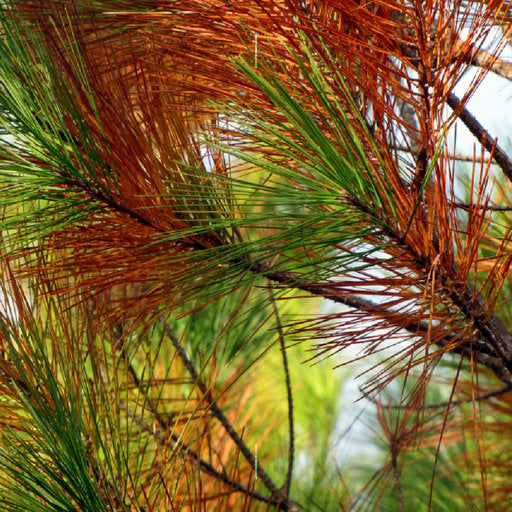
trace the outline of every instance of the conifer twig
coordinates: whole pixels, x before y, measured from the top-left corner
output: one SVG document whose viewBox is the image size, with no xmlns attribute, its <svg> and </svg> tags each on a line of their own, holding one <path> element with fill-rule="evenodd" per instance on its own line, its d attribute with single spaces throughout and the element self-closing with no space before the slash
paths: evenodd
<svg viewBox="0 0 512 512">
<path fill-rule="evenodd" d="M 477 208 L 481 210 L 484 209 L 487 211 L 504 212 L 512 212 L 512 206 L 505 206 L 485 205 L 487 206 L 481 205 L 471 205 L 467 203 L 457 202 L 452 204 L 457 207 L 469 210 Z"/>
<path fill-rule="evenodd" d="M 215 399 L 190 360 L 186 354 L 176 335 L 166 322 L 161 320 L 165 333 L 171 341 L 178 355 L 183 362 L 198 387 L 208 401 L 210 409 L 213 415 L 217 418 L 252 468 L 255 469 L 256 465 L 256 461 L 254 455 L 229 421 L 223 412 L 217 404 Z M 258 464 L 258 476 L 262 481 L 270 492 L 272 496 L 268 500 L 277 505 L 278 510 L 289 511 L 294 511 L 298 510 L 298 505 L 286 498 L 262 467 Z"/>
<path fill-rule="evenodd" d="M 221 481 L 234 490 L 242 493 L 264 503 L 271 503 L 275 505 L 281 504 L 274 496 L 269 496 L 259 492 L 250 489 L 239 482 L 233 480 L 224 472 L 220 472 L 202 458 L 173 432 L 169 432 L 169 436 L 175 444 L 175 446 L 187 456 L 191 457 L 200 469 L 211 476 Z M 147 393 L 135 369 L 129 360 L 124 346 L 121 347 L 121 356 L 124 361 L 137 389 L 141 393 L 144 398 L 149 410 L 157 422 L 160 428 L 166 433 L 168 429 L 168 424 L 160 413 L 157 406 Z M 158 430 L 153 428 L 121 402 L 119 407 L 125 410 L 132 420 L 140 426 L 143 431 L 149 432 L 154 436 L 157 441 L 164 443 L 167 441 Z M 115 325 L 116 337 L 120 340 L 122 337 L 123 326 Z M 288 509 L 281 507 L 283 511 Z"/>
<path fill-rule="evenodd" d="M 403 492 L 402 487 L 400 480 L 400 474 L 398 470 L 397 459 L 396 455 L 394 452 L 392 455 L 392 466 L 393 474 L 395 481 L 395 485 L 397 493 L 400 510 L 400 512 L 405 512 L 405 508 Z"/>
<path fill-rule="evenodd" d="M 283 487 L 283 491 L 286 497 L 289 498 L 294 460 L 294 452 L 295 448 L 293 406 L 293 399 L 290 375 L 284 338 L 284 334 L 281 321 L 280 316 L 273 293 L 272 288 L 269 288 L 270 301 L 274 312 L 283 361 L 283 366 L 285 374 L 285 381 L 287 394 L 288 412 L 289 434 L 288 466 L 285 483 Z"/>
<path fill-rule="evenodd" d="M 457 116 L 475 137 L 484 147 L 487 151 L 491 153 L 493 158 L 510 181 L 512 182 L 512 162 L 504 150 L 499 145 L 496 139 L 492 137 L 489 133 L 480 123 L 473 114 L 472 115 L 466 107 L 461 107 L 461 103 L 459 99 L 454 93 L 449 93 L 447 100 L 448 104 L 457 115 Z"/>
<path fill-rule="evenodd" d="M 474 311 L 484 309 L 480 298 L 473 299 L 469 289 L 461 294 L 454 291 L 451 295 L 452 300 L 466 317 L 475 324 L 482 336 L 500 359 L 503 367 L 498 373 L 499 377 L 507 383 L 512 379 L 512 337 L 497 317 L 493 314 L 487 319 L 480 318 L 481 315 L 475 315 Z M 252 262 L 238 259 L 230 262 L 241 266 L 253 273 L 261 275 L 274 282 L 279 283 L 289 288 L 299 289 L 351 307 L 381 314 L 386 314 L 385 309 L 357 296 L 338 295 L 323 284 L 311 284 L 300 280 L 291 273 L 280 271 L 273 271 L 267 264 L 260 262 Z M 105 196 L 101 191 L 93 189 L 82 182 L 68 179 L 68 185 L 89 195 L 101 203 L 106 203 L 107 207 L 127 216 L 145 226 L 162 233 L 164 232 L 150 221 L 121 204 Z M 475 129 L 475 134 L 480 134 L 482 143 L 489 144 L 489 152 L 494 149 L 493 156 L 505 173 L 509 172 L 509 178 L 512 182 L 512 162 L 495 141 L 487 136 L 485 131 L 478 122 L 464 107 L 460 115 L 461 120 L 469 122 Z M 454 110 L 459 107 L 460 101 L 451 93 L 448 101 Z M 400 243 L 404 241 L 389 228 L 385 234 Z M 200 241 L 196 241 L 189 247 L 194 250 L 200 250 L 204 248 Z M 418 333 L 417 321 L 411 328 Z M 494 360 L 492 369 L 496 372 Z M 410 331 L 408 327 L 404 325 L 404 329 Z M 187 246 L 184 241 L 182 245 Z"/>
<path fill-rule="evenodd" d="M 485 342 L 477 344 L 477 351 L 472 341 L 452 349 L 456 352 L 462 353 L 466 356 L 476 352 L 478 361 L 493 371 L 506 384 L 512 383 L 512 374 L 507 365 L 508 361 L 505 354 L 499 354 L 496 350 L 507 346 L 510 335 L 498 318 L 493 314 L 487 319 L 480 318 L 471 311 L 476 310 L 482 310 L 483 306 L 480 299 L 470 300 L 471 293 L 468 288 L 463 295 L 453 293 L 452 299 L 466 317 L 473 320 L 480 334 Z M 334 302 L 356 309 L 384 316 L 389 310 L 378 304 L 354 295 L 338 295 L 324 285 L 300 283 L 295 275 L 285 272 L 273 272 L 267 265 L 260 263 L 254 263 L 249 267 L 253 272 L 263 275 L 268 279 L 287 287 L 302 290 L 317 296 L 321 296 Z M 428 330 L 428 326 L 413 320 L 410 324 L 406 324 L 400 327 L 413 334 L 420 335 Z M 449 342 L 449 338 L 437 341 L 437 345 L 443 346 Z"/>
</svg>

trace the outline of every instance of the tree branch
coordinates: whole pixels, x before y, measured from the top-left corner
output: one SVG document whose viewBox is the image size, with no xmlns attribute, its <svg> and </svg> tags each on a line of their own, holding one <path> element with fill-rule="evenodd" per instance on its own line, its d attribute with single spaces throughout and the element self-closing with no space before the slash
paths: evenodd
<svg viewBox="0 0 512 512">
<path fill-rule="evenodd" d="M 283 366 L 285 374 L 285 381 L 287 394 L 288 410 L 289 436 L 288 466 L 283 492 L 286 497 L 289 498 L 294 460 L 294 430 L 293 407 L 293 401 L 290 375 L 286 353 L 283 328 L 273 292 L 271 288 L 269 290 L 269 295 L 276 320 L 279 340 L 283 361 Z"/>
<path fill-rule="evenodd" d="M 512 212 L 512 206 L 502 206 L 488 205 L 486 206 L 480 205 L 476 207 L 481 210 L 485 209 L 486 211 L 505 212 Z M 450 203 L 458 208 L 462 208 L 467 210 L 474 209 L 476 205 L 471 205 L 466 203 L 458 202 L 454 203 Z"/>
<path fill-rule="evenodd" d="M 480 299 L 470 300 L 471 293 L 467 289 L 463 298 L 456 295 L 453 299 L 456 304 L 468 318 L 478 323 L 477 327 L 481 332 L 484 342 L 478 345 L 478 352 L 470 346 L 471 342 L 458 346 L 457 352 L 464 350 L 465 356 L 476 352 L 478 361 L 488 367 L 505 383 L 512 383 L 512 374 L 506 364 L 507 356 L 503 354 L 504 360 L 500 361 L 499 354 L 493 345 L 503 346 L 510 336 L 498 318 L 493 314 L 486 320 L 478 315 L 476 311 L 484 309 Z M 261 263 L 255 263 L 251 265 L 250 270 L 287 287 L 302 290 L 317 296 L 321 296 L 334 302 L 381 316 L 388 314 L 389 310 L 368 300 L 356 296 L 338 295 L 330 289 L 320 285 L 312 285 L 300 283 L 295 275 L 285 272 L 272 272 L 269 267 Z M 399 327 L 413 334 L 420 336 L 428 332 L 428 324 L 421 322 L 414 321 L 409 324 Z M 449 338 L 437 342 L 438 345 L 443 346 L 449 342 Z"/>
<path fill-rule="evenodd" d="M 512 63 L 500 58 L 495 57 L 493 53 L 481 49 L 476 51 L 475 51 L 468 61 L 472 65 L 482 68 L 486 68 L 498 75 L 508 80 L 512 80 Z M 492 62 L 491 66 L 489 68 L 489 62 Z"/>
<path fill-rule="evenodd" d="M 205 461 L 193 450 L 174 433 L 169 432 L 169 436 L 175 444 L 176 448 L 195 461 L 200 470 L 221 481 L 234 490 L 242 493 L 264 503 L 270 503 L 279 507 L 283 510 L 294 510 L 292 509 L 286 509 L 276 497 L 267 495 L 250 489 L 238 482 L 229 478 L 224 472 L 217 471 L 212 465 Z M 156 420 L 159 426 L 164 432 L 168 432 L 168 424 L 160 413 L 157 406 L 147 393 L 133 366 L 128 359 L 124 346 L 121 347 L 121 356 L 125 363 L 137 389 L 145 399 L 148 409 Z M 120 406 L 143 430 L 152 434 L 156 440 L 162 443 L 166 443 L 167 439 L 158 431 L 145 422 L 132 411 L 128 409 L 127 405 L 121 402 Z M 118 325 L 115 328 L 117 331 L 116 337 L 121 341 L 123 327 Z"/>
<path fill-rule="evenodd" d="M 161 320 L 165 333 L 171 341 L 176 350 L 178 355 L 199 388 L 208 401 L 213 415 L 217 418 L 227 432 L 253 469 L 256 467 L 256 461 L 252 452 L 238 434 L 223 412 L 217 404 L 215 399 L 188 357 L 174 332 L 163 319 Z M 263 469 L 258 464 L 258 475 L 272 495 L 267 501 L 276 505 L 278 510 L 289 511 L 298 511 L 298 505 L 290 500 L 281 492 Z"/>
<path fill-rule="evenodd" d="M 398 469 L 397 457 L 393 449 L 392 458 L 392 470 L 393 476 L 395 480 L 395 486 L 397 493 L 398 500 L 399 502 L 400 512 L 405 512 L 405 508 L 404 499 L 402 488 L 400 480 L 400 473 Z"/>
<path fill-rule="evenodd" d="M 450 153 L 446 156 L 453 160 L 464 162 L 488 164 L 491 160 L 487 158 L 483 158 L 457 153 Z M 414 148 L 409 147 L 405 145 L 391 145 L 392 149 L 402 152 L 415 154 Z"/>
<path fill-rule="evenodd" d="M 494 139 L 488 132 L 470 112 L 467 108 L 462 106 L 460 101 L 454 93 L 449 93 L 447 100 L 448 104 L 467 128 L 492 156 L 509 180 L 512 182 L 512 162 L 506 153 L 497 143 L 497 139 Z"/>
<path fill-rule="evenodd" d="M 474 299 L 469 287 L 461 294 L 452 289 L 447 280 L 447 276 L 442 276 L 446 289 L 451 291 L 450 296 L 454 303 L 460 310 L 479 330 L 483 340 L 495 353 L 483 354 L 478 357 L 478 361 L 492 369 L 506 384 L 512 380 L 512 337 L 500 320 L 493 314 L 486 316 L 481 313 L 485 310 L 483 303 L 480 298 Z M 240 265 L 250 272 L 264 276 L 271 281 L 279 283 L 288 288 L 293 288 L 305 291 L 313 295 L 321 296 L 334 302 L 381 315 L 385 315 L 389 311 L 357 296 L 338 295 L 325 285 L 312 284 L 301 282 L 296 275 L 281 271 L 275 272 L 265 264 L 260 262 L 251 263 L 246 260 L 236 259 L 231 263 Z M 512 163 L 494 140 L 487 137 L 487 133 L 478 122 L 465 108 L 461 107 L 460 102 L 455 95 L 449 94 L 448 102 L 453 109 L 460 112 L 460 119 L 472 126 L 475 133 L 491 152 L 494 148 L 493 157 L 512 180 Z M 122 213 L 147 227 L 151 227 L 161 234 L 162 230 L 143 217 L 99 191 L 80 181 L 70 181 L 69 185 L 90 195 L 97 201 L 105 203 L 109 207 Z M 419 335 L 418 322 L 412 322 L 410 326 L 402 326 L 405 330 Z M 200 250 L 204 248 L 198 241 L 192 243 L 183 242 L 184 247 L 189 245 L 191 249 Z M 402 245 L 403 240 L 389 228 L 385 233 Z M 254 461 L 252 453 L 247 448 L 248 461 Z M 469 348 L 470 354 L 474 350 Z M 497 362 L 501 358 L 501 364 Z"/>
</svg>

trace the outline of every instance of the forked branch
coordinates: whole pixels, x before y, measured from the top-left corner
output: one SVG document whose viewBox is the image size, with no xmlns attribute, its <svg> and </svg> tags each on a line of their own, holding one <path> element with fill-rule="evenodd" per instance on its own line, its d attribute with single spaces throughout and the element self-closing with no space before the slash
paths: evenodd
<svg viewBox="0 0 512 512">
<path fill-rule="evenodd" d="M 183 362 L 187 370 L 202 393 L 209 403 L 209 407 L 213 415 L 217 418 L 252 468 L 256 470 L 256 460 L 254 455 L 235 429 L 216 402 L 215 398 L 195 368 L 193 364 L 186 354 L 176 335 L 166 322 L 162 318 L 162 324 L 166 335 L 171 341 L 178 355 Z M 298 505 L 287 498 L 281 490 L 274 483 L 265 470 L 258 464 L 258 476 L 262 481 L 271 493 L 271 497 L 267 497 L 267 501 L 277 506 L 278 510 L 291 511 L 298 511 Z"/>
<path fill-rule="evenodd" d="M 220 472 L 209 463 L 204 460 L 175 433 L 169 431 L 169 437 L 175 444 L 176 448 L 182 452 L 186 457 L 190 457 L 197 465 L 201 471 L 224 483 L 230 488 L 252 498 L 265 503 L 270 503 L 274 505 L 279 506 L 281 510 L 293 510 L 292 508 L 288 508 L 275 496 L 269 496 L 257 491 L 251 490 L 239 482 L 230 478 L 225 472 Z M 121 347 L 121 356 L 132 378 L 134 384 L 138 391 L 144 398 L 145 403 L 160 428 L 163 432 L 167 432 L 169 428 L 168 423 L 159 411 L 158 406 L 149 396 L 132 363 L 130 362 L 124 346 Z M 125 403 L 120 403 L 120 408 L 126 411 L 133 421 L 139 425 L 143 431 L 151 433 L 159 443 L 168 443 L 167 438 L 128 408 Z M 121 325 L 115 326 L 117 342 L 123 344 L 123 329 Z"/>
</svg>

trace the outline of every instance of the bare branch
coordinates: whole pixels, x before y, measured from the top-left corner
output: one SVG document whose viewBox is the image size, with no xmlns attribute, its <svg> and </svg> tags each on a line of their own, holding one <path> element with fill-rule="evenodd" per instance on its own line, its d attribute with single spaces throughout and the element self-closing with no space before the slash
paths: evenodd
<svg viewBox="0 0 512 512">
<path fill-rule="evenodd" d="M 178 436 L 172 432 L 169 432 L 169 436 L 175 444 L 176 448 L 183 452 L 184 454 L 194 460 L 200 470 L 221 481 L 234 490 L 242 493 L 264 503 L 270 503 L 281 506 L 282 510 L 286 510 L 274 496 L 270 496 L 250 489 L 238 482 L 228 477 L 224 472 L 220 472 L 214 468 L 211 464 L 205 461 Z M 121 351 L 121 356 L 124 361 L 136 387 L 143 397 L 149 410 L 157 422 L 162 431 L 168 432 L 168 424 L 160 413 L 157 405 L 148 395 L 142 381 L 139 378 L 135 369 L 129 360 L 123 345 Z M 124 402 L 120 402 L 119 407 L 127 412 L 133 421 L 141 427 L 142 431 L 151 433 L 155 439 L 161 443 L 167 443 L 168 439 L 158 430 L 155 429 L 129 409 Z M 117 340 L 122 340 L 122 326 L 116 325 L 115 327 Z"/>
<path fill-rule="evenodd" d="M 269 295 L 276 321 L 276 322 L 283 361 L 283 366 L 285 374 L 285 381 L 287 394 L 288 410 L 289 434 L 288 466 L 285 483 L 283 487 L 283 492 L 287 498 L 289 498 L 294 460 L 294 443 L 295 445 L 294 432 L 293 405 L 293 400 L 290 375 L 286 353 L 286 348 L 284 338 L 284 334 L 278 308 L 271 287 L 269 290 Z"/>
<path fill-rule="evenodd" d="M 485 206 L 481 205 L 477 205 L 476 208 L 481 209 L 485 209 L 486 211 L 507 212 L 512 212 L 512 206 L 499 206 L 489 205 Z M 474 209 L 476 205 L 471 205 L 466 203 L 462 203 L 456 202 L 458 203 L 452 203 L 452 205 L 461 208 L 469 210 L 470 209 Z"/>
<path fill-rule="evenodd" d="M 490 160 L 489 158 L 482 158 L 470 155 L 466 155 L 458 153 L 450 153 L 446 156 L 450 159 L 458 161 L 482 164 L 488 164 Z M 414 153 L 415 151 L 414 149 L 404 145 L 392 145 L 394 150 L 403 152 L 408 153 Z"/>
<path fill-rule="evenodd" d="M 480 49 L 480 50 L 475 51 L 469 61 L 472 65 L 483 68 L 488 68 L 496 74 L 508 80 L 512 80 L 512 63 L 503 59 L 495 57 L 493 53 Z M 488 65 L 492 62 L 491 66 Z"/>
<path fill-rule="evenodd" d="M 178 355 L 182 361 L 198 387 L 208 401 L 213 415 L 217 418 L 239 449 L 254 470 L 256 466 L 256 461 L 252 452 L 238 434 L 223 412 L 217 404 L 215 399 L 188 357 L 174 332 L 164 320 L 161 320 L 165 333 L 171 341 L 176 350 Z M 298 505 L 287 498 L 277 487 L 266 472 L 258 464 L 258 475 L 272 495 L 267 501 L 277 505 L 278 509 L 288 511 L 294 511 L 298 510 Z"/>
<path fill-rule="evenodd" d="M 448 104 L 458 116 L 463 123 L 481 144 L 491 153 L 493 158 L 500 167 L 509 180 L 512 182 L 512 162 L 506 153 L 497 143 L 497 139 L 494 139 L 489 133 L 469 111 L 467 108 L 462 106 L 460 101 L 454 93 L 449 93 L 447 100 Z"/>
</svg>

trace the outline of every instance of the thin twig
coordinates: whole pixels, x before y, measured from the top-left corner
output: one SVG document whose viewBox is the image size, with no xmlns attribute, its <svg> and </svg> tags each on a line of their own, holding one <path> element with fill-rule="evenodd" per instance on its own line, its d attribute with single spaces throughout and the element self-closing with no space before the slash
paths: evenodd
<svg viewBox="0 0 512 512">
<path fill-rule="evenodd" d="M 489 133 L 469 111 L 466 107 L 462 107 L 460 100 L 454 93 L 450 93 L 447 99 L 447 103 L 454 111 L 463 123 L 475 137 L 484 147 L 487 151 L 491 153 L 493 158 L 510 181 L 512 182 L 512 162 L 502 148 L 497 144 L 497 140 L 492 137 Z"/>
<path fill-rule="evenodd" d="M 287 395 L 288 411 L 289 435 L 289 443 L 288 466 L 285 483 L 283 487 L 283 492 L 286 497 L 289 498 L 294 461 L 294 446 L 295 442 L 294 433 L 293 402 L 291 383 L 290 375 L 287 358 L 284 338 L 284 334 L 281 321 L 280 316 L 273 293 L 272 288 L 269 288 L 269 295 L 271 304 L 274 312 L 283 361 L 283 366 L 284 370 Z"/>
<path fill-rule="evenodd" d="M 497 390 L 491 391 L 475 397 L 471 397 L 450 401 L 446 401 L 423 405 L 423 409 L 437 409 L 461 405 L 467 403 L 475 403 L 499 396 L 512 390 L 512 384 L 510 384 Z M 376 405 L 381 405 L 385 408 L 389 408 L 399 410 L 416 409 L 418 405 L 381 404 L 381 402 L 375 398 L 365 394 L 365 398 Z M 359 388 L 362 393 L 364 391 L 360 388 Z"/>
<path fill-rule="evenodd" d="M 207 462 L 200 458 L 198 454 L 192 449 L 174 433 L 170 432 L 169 436 L 175 444 L 175 446 L 187 456 L 191 457 L 202 471 L 221 481 L 236 491 L 248 495 L 257 500 L 266 503 L 270 503 L 279 507 L 283 510 L 293 510 L 291 509 L 286 509 L 276 497 L 267 495 L 250 489 L 238 482 L 229 478 L 224 472 L 220 472 Z M 160 428 L 166 433 L 168 429 L 168 425 L 164 418 L 160 413 L 157 406 L 147 393 L 142 382 L 138 376 L 135 369 L 129 360 L 124 346 L 121 347 L 121 356 L 126 365 L 134 383 L 138 390 L 144 398 L 149 411 L 156 420 Z M 119 406 L 123 410 L 140 426 L 143 431 L 151 433 L 156 440 L 162 443 L 167 442 L 167 439 L 160 433 L 129 409 L 124 402 L 120 402 Z M 122 326 L 117 325 L 115 328 L 117 332 L 115 336 L 121 339 L 122 333 Z"/>
<path fill-rule="evenodd" d="M 404 499 L 402 488 L 400 480 L 400 474 L 398 470 L 396 458 L 396 454 L 392 453 L 392 464 L 393 474 L 395 481 L 395 485 L 397 492 L 398 500 L 399 502 L 400 512 L 405 512 L 405 508 Z"/>
<path fill-rule="evenodd" d="M 482 210 L 484 209 L 489 211 L 504 212 L 511 212 L 512 210 L 512 206 L 498 206 L 488 205 L 486 206 L 482 205 L 472 205 L 465 203 L 457 202 L 453 202 L 455 203 L 451 203 L 452 205 L 461 208 L 468 209 L 475 209 L 475 206 L 477 207 L 476 208 Z"/>
<path fill-rule="evenodd" d="M 489 158 L 482 158 L 474 156 L 457 153 L 449 153 L 445 156 L 450 159 L 453 160 L 467 162 L 479 164 L 483 163 L 484 164 L 488 164 L 490 160 Z M 405 145 L 395 145 L 397 144 L 391 146 L 394 150 L 403 152 L 408 153 L 413 153 L 414 155 L 415 150 Z"/>
<path fill-rule="evenodd" d="M 192 458 L 202 471 L 221 481 L 236 491 L 242 493 L 262 502 L 279 506 L 278 510 L 293 510 L 287 509 L 275 498 L 250 489 L 236 481 L 232 480 L 224 473 L 218 471 L 210 464 L 199 457 L 196 452 L 188 446 L 175 435 L 170 432 L 170 438 L 175 442 L 175 446 L 187 456 Z M 120 401 L 119 408 L 125 411 L 130 418 L 138 425 L 140 426 L 142 431 L 150 433 L 156 440 L 162 444 L 169 441 L 165 438 L 159 430 L 155 430 L 154 427 L 146 422 L 139 416 L 129 409 L 124 401 Z"/>
<path fill-rule="evenodd" d="M 256 467 L 256 461 L 254 455 L 239 435 L 217 404 L 215 399 L 186 354 L 176 335 L 166 322 L 162 318 L 162 323 L 165 333 L 171 341 L 179 356 L 200 390 L 208 401 L 211 412 L 217 418 L 253 469 Z M 272 503 L 277 504 L 278 510 L 294 511 L 298 509 L 298 505 L 284 496 L 261 466 L 262 465 L 258 465 L 258 475 L 264 484 L 271 493 L 273 499 Z"/>
</svg>

